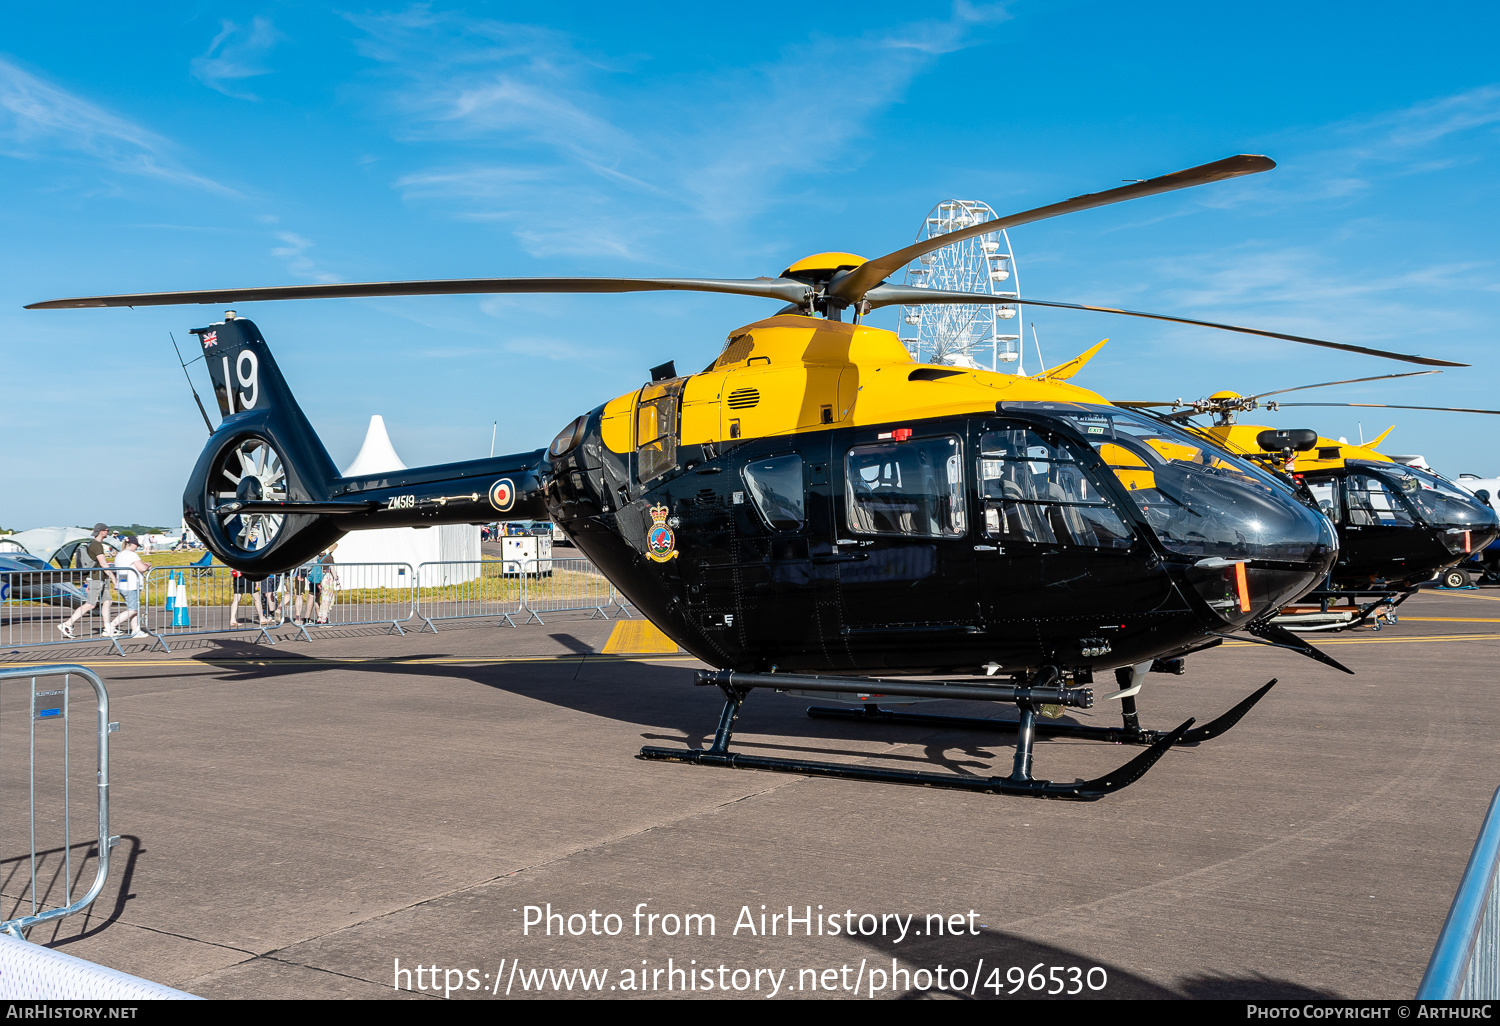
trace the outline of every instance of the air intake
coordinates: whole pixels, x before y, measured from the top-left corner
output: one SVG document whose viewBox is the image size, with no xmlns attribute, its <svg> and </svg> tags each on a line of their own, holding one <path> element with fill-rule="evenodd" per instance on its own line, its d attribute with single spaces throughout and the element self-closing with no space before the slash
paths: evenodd
<svg viewBox="0 0 1500 1026">
<path fill-rule="evenodd" d="M 730 391 L 727 402 L 730 409 L 739 410 L 752 408 L 758 405 L 760 397 L 758 389 L 752 388 L 747 388 Z"/>
</svg>

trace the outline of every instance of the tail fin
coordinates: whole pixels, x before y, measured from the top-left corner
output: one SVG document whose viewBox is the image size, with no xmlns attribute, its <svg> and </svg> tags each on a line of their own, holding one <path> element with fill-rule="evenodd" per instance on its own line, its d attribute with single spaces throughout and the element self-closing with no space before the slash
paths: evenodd
<svg viewBox="0 0 1500 1026">
<path fill-rule="evenodd" d="M 549 515 L 545 499 L 547 450 L 343 478 L 299 406 L 255 324 L 229 314 L 222 323 L 196 329 L 223 418 L 202 452 L 184 493 L 184 515 L 194 531 L 224 564 L 251 575 L 279 572 L 311 559 L 350 530 L 543 518 Z"/>
<path fill-rule="evenodd" d="M 243 570 L 312 556 L 343 534 L 335 524 L 311 514 L 248 514 L 226 518 L 212 513 L 216 507 L 238 500 L 256 502 L 275 500 L 291 504 L 325 502 L 333 495 L 341 475 L 296 401 L 256 324 L 228 313 L 223 322 L 192 330 L 200 342 L 222 418 L 200 457 L 184 495 L 184 514 L 197 534 L 227 563 Z"/>
<path fill-rule="evenodd" d="M 221 414 L 225 419 L 251 413 L 250 419 L 274 425 L 281 439 L 295 450 L 286 453 L 297 461 L 303 485 L 317 493 L 306 498 L 324 498 L 341 475 L 295 399 L 261 333 L 252 321 L 228 315 L 224 322 L 192 331 L 199 339 Z"/>
</svg>

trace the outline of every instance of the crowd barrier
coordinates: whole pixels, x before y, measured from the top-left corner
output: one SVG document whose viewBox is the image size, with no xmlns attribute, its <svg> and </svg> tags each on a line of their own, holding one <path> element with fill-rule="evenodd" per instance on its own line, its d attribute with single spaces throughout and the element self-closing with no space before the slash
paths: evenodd
<svg viewBox="0 0 1500 1026">
<path fill-rule="evenodd" d="M 1500 1000 L 1500 789 L 1491 800 L 1487 814 L 1427 969 L 1416 994 L 1417 1000 Z"/>
<path fill-rule="evenodd" d="M 543 623 L 540 613 L 591 610 L 591 618 L 609 618 L 608 607 L 621 608 L 614 587 L 604 575 L 586 558 L 555 558 L 528 561 L 522 564 L 525 583 L 524 599 L 528 620 Z"/>
<path fill-rule="evenodd" d="M 516 626 L 513 617 L 524 611 L 526 582 L 521 564 L 513 561 L 473 560 L 421 563 L 418 568 L 419 587 L 415 599 L 417 615 L 423 622 L 422 632 L 430 628 L 436 634 L 435 622 L 465 619 L 497 619 L 512 627 Z"/>
<path fill-rule="evenodd" d="M 416 580 L 411 563 L 333 563 L 325 565 L 321 582 L 311 581 L 311 574 L 298 571 L 288 575 L 294 606 L 299 598 L 301 615 L 293 615 L 286 618 L 298 623 L 302 635 L 310 640 L 306 626 L 339 627 L 388 624 L 387 633 L 405 634 L 402 624 L 411 621 L 416 614 Z"/>
<path fill-rule="evenodd" d="M 403 624 L 420 618 L 423 632 L 443 621 L 489 619 L 514 627 L 524 613 L 524 623 L 544 623 L 543 614 L 587 610 L 593 618 L 630 617 L 629 603 L 588 559 L 555 557 L 525 561 L 483 560 L 406 563 L 336 563 L 307 566 L 253 582 L 221 565 L 154 565 L 144 577 L 130 569 L 0 572 L 0 647 L 16 648 L 107 640 L 122 657 L 121 638 L 150 636 L 153 646 L 170 652 L 172 639 L 202 635 L 254 634 L 257 642 L 277 644 L 273 629 L 294 625 L 297 636 L 310 641 L 318 628 L 385 624 L 390 632 L 404 634 Z M 126 597 L 134 597 L 139 619 L 121 621 L 118 633 L 104 633 L 104 627 L 127 611 Z M 71 637 L 58 630 L 93 596 L 97 602 L 70 625 Z"/>
<path fill-rule="evenodd" d="M 130 618 L 121 616 L 129 609 L 128 598 L 138 598 L 143 625 L 150 594 L 141 596 L 142 575 L 133 569 L 94 568 L 35 571 L 0 571 L 0 647 L 16 648 L 66 644 L 79 640 L 108 640 L 120 655 L 124 655 L 116 633 L 107 633 L 110 623 L 120 619 L 119 632 L 132 633 Z M 73 615 L 83 609 L 82 617 Z"/>
<path fill-rule="evenodd" d="M 109 735 L 120 727 L 109 721 L 109 697 L 99 676 L 79 665 L 50 665 L 0 670 L 0 707 L 10 714 L 1 717 L 0 760 L 0 836 L 9 838 L 24 830 L 29 838 L 29 854 L 4 863 L 26 872 L 8 872 L 4 881 L 7 919 L 0 923 L 0 931 L 21 940 L 32 926 L 75 914 L 90 905 L 102 890 L 109 871 L 110 852 L 120 839 L 109 834 Z M 76 771 L 81 782 L 85 772 L 72 767 L 72 735 L 79 730 L 86 738 L 95 735 L 95 763 L 88 777 L 94 784 L 97 817 L 91 817 L 82 839 L 94 837 L 92 844 L 74 844 L 70 788 Z M 73 724 L 74 691 L 79 680 L 91 686 L 95 709 L 94 723 Z M 75 858 L 79 860 L 79 879 L 90 854 L 95 860 L 94 880 L 81 897 L 73 898 Z M 19 801 L 20 753 L 24 751 L 26 802 Z M 18 726 L 23 709 L 27 728 L 23 743 Z M 20 679 L 28 682 L 27 692 L 9 683 Z M 75 856 L 74 847 L 85 848 Z"/>
<path fill-rule="evenodd" d="M 155 566 L 148 577 L 149 632 L 161 647 L 170 651 L 167 639 L 192 635 L 257 632 L 257 641 L 277 643 L 268 630 L 293 623 L 302 637 L 311 640 L 307 627 L 386 623 L 402 634 L 400 624 L 412 618 L 412 567 L 404 563 L 323 564 L 316 572 L 305 566 L 255 582 L 233 574 L 226 566 Z"/>
</svg>

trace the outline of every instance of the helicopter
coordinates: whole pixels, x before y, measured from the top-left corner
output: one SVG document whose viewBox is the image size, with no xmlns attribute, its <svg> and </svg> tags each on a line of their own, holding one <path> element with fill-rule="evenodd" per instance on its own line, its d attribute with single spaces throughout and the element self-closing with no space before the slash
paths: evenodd
<svg viewBox="0 0 1500 1026">
<path fill-rule="evenodd" d="M 1500 415 L 1500 411 L 1366 403 L 1284 402 L 1269 397 L 1311 389 L 1437 373 L 1421 371 L 1296 386 L 1247 396 L 1224 390 L 1202 399 L 1169 403 L 1121 402 L 1137 410 L 1172 406 L 1163 419 L 1186 425 L 1197 416 L 1212 415 L 1214 422 L 1191 429 L 1227 449 L 1262 463 L 1298 481 L 1339 530 L 1340 554 L 1324 585 L 1302 598 L 1318 604 L 1316 608 L 1293 607 L 1277 621 L 1305 630 L 1343 630 L 1394 618 L 1394 609 L 1426 584 L 1500 537 L 1500 520 L 1490 505 L 1429 470 L 1400 463 L 1376 450 L 1394 427 L 1366 445 L 1323 437 L 1311 429 L 1282 430 L 1239 423 L 1238 416 L 1259 409 L 1319 407 L 1401 409 Z"/>
<path fill-rule="evenodd" d="M 196 330 L 222 417 L 191 474 L 184 495 L 186 521 L 224 563 L 251 576 L 283 571 L 312 557 L 349 530 L 550 518 L 651 622 L 711 669 L 694 678 L 726 698 L 713 741 L 707 748 L 643 747 L 640 758 L 1071 800 L 1093 801 L 1136 781 L 1172 747 L 1222 735 L 1271 689 L 1274 679 L 1209 724 L 1156 731 L 1141 727 L 1134 701 L 1148 672 L 1181 672 L 1183 655 L 1217 645 L 1235 630 L 1350 671 L 1268 619 L 1325 577 L 1339 553 L 1333 525 L 1280 477 L 1178 426 L 1117 405 L 1055 373 L 1035 378 L 915 363 L 895 333 L 860 323 L 871 310 L 893 304 L 1003 302 L 1092 310 L 1204 326 L 1432 366 L 1463 364 L 1245 327 L 1112 308 L 892 285 L 885 279 L 920 255 L 975 234 L 1272 169 L 1269 157 L 1240 155 L 982 223 L 872 259 L 834 251 L 798 260 L 773 279 L 506 278 L 287 286 L 86 297 L 30 305 L 50 309 L 394 295 L 696 291 L 767 298 L 786 304 L 775 314 L 730 331 L 721 353 L 699 373 L 679 374 L 672 361 L 652 368 L 649 382 L 576 417 L 541 451 L 343 478 L 296 401 L 257 325 L 229 310 L 219 322 Z M 755 688 L 864 700 L 864 707 L 827 710 L 881 723 L 915 722 L 1011 729 L 1018 735 L 1011 774 L 986 777 L 744 755 L 729 749 L 737 716 Z M 1076 737 L 1145 747 L 1123 766 L 1097 779 L 1053 782 L 1032 773 L 1037 736 Z M 878 708 L 884 698 L 982 700 L 1016 705 L 1017 720 L 921 716 Z M 1093 675 L 1115 670 L 1123 724 L 1119 728 L 1037 720 L 1093 704 Z"/>
</svg>

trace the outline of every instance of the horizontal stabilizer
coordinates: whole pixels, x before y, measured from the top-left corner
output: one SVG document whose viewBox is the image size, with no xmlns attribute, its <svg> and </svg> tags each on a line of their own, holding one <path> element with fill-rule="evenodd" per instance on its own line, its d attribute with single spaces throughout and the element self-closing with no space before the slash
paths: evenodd
<svg viewBox="0 0 1500 1026">
<path fill-rule="evenodd" d="M 215 507 L 212 512 L 220 517 L 241 514 L 311 514 L 328 515 L 369 513 L 381 509 L 381 503 L 373 501 L 287 501 L 265 500 L 236 500 Z"/>
</svg>

